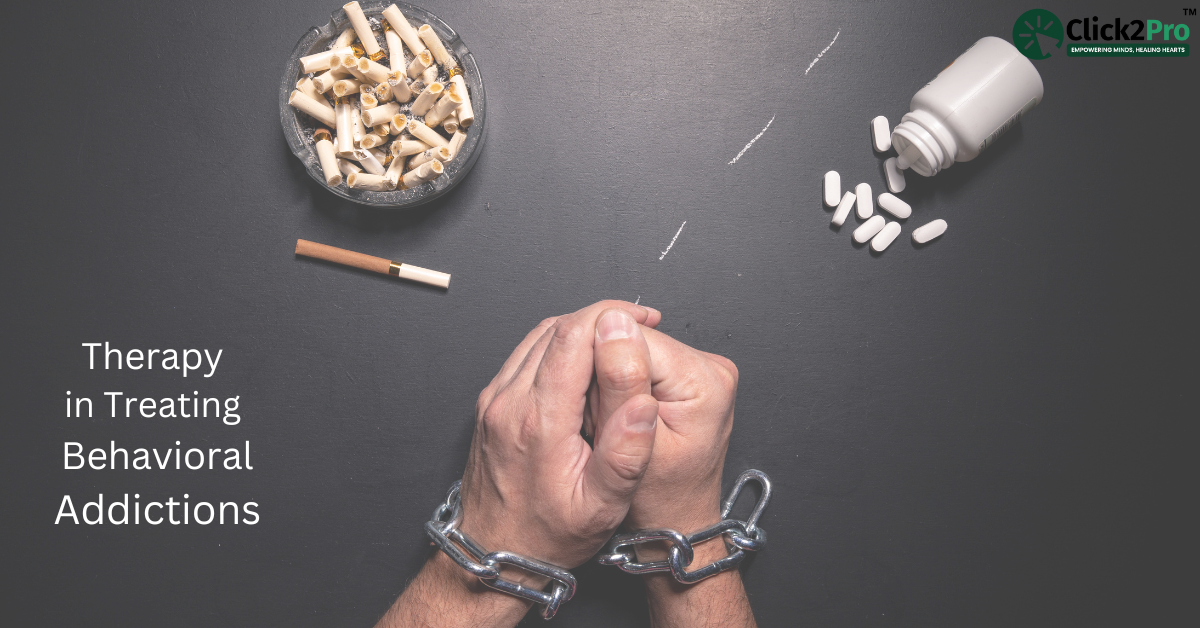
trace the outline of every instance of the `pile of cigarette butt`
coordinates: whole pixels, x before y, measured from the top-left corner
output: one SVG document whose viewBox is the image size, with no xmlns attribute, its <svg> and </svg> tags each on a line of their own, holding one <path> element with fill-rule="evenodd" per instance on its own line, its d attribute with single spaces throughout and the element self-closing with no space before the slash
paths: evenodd
<svg viewBox="0 0 1200 628">
<path fill-rule="evenodd" d="M 444 165 L 455 158 L 474 119 L 469 92 L 457 60 L 447 50 L 436 32 L 426 23 L 414 28 L 394 3 L 384 10 L 381 18 L 366 18 L 357 0 L 343 6 L 350 24 L 325 51 L 300 58 L 301 77 L 289 98 L 289 105 L 318 122 L 311 136 L 327 186 L 336 187 L 344 182 L 351 188 L 376 191 L 404 190 L 418 186 L 443 175 Z"/>
</svg>

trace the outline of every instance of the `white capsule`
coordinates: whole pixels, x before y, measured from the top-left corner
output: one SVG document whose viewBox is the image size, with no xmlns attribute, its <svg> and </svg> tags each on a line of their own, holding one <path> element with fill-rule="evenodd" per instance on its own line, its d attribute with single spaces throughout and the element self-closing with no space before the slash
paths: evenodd
<svg viewBox="0 0 1200 628">
<path fill-rule="evenodd" d="M 856 198 L 855 194 L 849 191 L 846 191 L 837 207 L 831 222 L 836 226 L 841 226 L 849 215 Z"/>
<path fill-rule="evenodd" d="M 824 176 L 824 202 L 826 206 L 832 207 L 837 205 L 841 196 L 841 182 L 839 173 L 835 171 L 829 171 Z"/>
<path fill-rule="evenodd" d="M 925 243 L 942 235 L 946 230 L 948 225 L 945 220 L 937 219 L 926 224 L 914 230 L 912 236 L 914 242 L 921 244 Z"/>
<path fill-rule="evenodd" d="M 856 186 L 855 191 L 857 206 L 857 214 L 860 219 L 864 220 L 870 217 L 874 212 L 871 186 L 866 183 L 861 183 Z"/>
<path fill-rule="evenodd" d="M 887 152 L 891 147 L 891 134 L 887 118 L 883 116 L 876 116 L 871 122 L 872 137 L 875 151 L 880 152 Z"/>
<path fill-rule="evenodd" d="M 897 158 L 893 157 L 884 161 L 885 175 L 889 191 L 893 193 L 900 193 L 905 189 L 906 183 L 904 175 L 897 165 Z"/>
<path fill-rule="evenodd" d="M 872 217 L 856 229 L 853 233 L 853 239 L 859 243 L 863 243 L 869 240 L 883 229 L 886 222 L 882 216 L 877 215 Z"/>
<path fill-rule="evenodd" d="M 908 218 L 911 214 L 911 207 L 906 203 L 894 195 L 885 192 L 879 195 L 878 200 L 878 204 L 880 208 L 887 211 L 896 217 L 902 219 Z"/>
<path fill-rule="evenodd" d="M 882 252 L 894 241 L 901 231 L 901 227 L 899 223 L 894 221 L 887 224 L 871 241 L 871 248 L 877 252 Z"/>
</svg>

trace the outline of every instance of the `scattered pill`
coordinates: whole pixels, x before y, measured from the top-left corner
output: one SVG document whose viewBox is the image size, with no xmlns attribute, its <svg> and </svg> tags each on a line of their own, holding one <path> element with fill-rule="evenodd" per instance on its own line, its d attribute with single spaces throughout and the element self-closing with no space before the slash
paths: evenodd
<svg viewBox="0 0 1200 628">
<path fill-rule="evenodd" d="M 841 201 L 838 205 L 831 222 L 836 226 L 841 226 L 849 215 L 856 199 L 856 195 L 850 191 L 846 191 L 842 197 Z"/>
<path fill-rule="evenodd" d="M 874 148 L 878 152 L 887 152 L 891 147 L 891 134 L 888 121 L 885 116 L 878 116 L 871 120 L 871 126 Z"/>
<path fill-rule="evenodd" d="M 871 241 L 871 248 L 877 252 L 881 252 L 889 246 L 901 232 L 901 225 L 897 222 L 893 221 L 884 226 L 879 232 Z"/>
<path fill-rule="evenodd" d="M 897 162 L 897 158 L 893 157 L 888 159 L 884 162 L 885 175 L 889 191 L 893 193 L 900 193 L 905 189 L 906 185 L 904 174 L 898 167 Z"/>
<path fill-rule="evenodd" d="M 881 216 L 876 215 L 872 217 L 856 229 L 853 233 L 853 239 L 859 243 L 863 243 L 869 240 L 883 229 L 885 225 L 885 219 Z"/>
<path fill-rule="evenodd" d="M 887 211 L 899 219 L 903 219 L 908 218 L 911 214 L 911 207 L 905 202 L 890 193 L 885 192 L 879 195 L 878 200 L 878 204 L 880 208 Z"/>
<path fill-rule="evenodd" d="M 874 212 L 871 186 L 866 183 L 861 183 L 856 186 L 855 192 L 857 205 L 857 214 L 859 218 L 864 220 L 870 217 Z"/>
<path fill-rule="evenodd" d="M 948 225 L 946 221 L 941 219 L 937 219 L 926 224 L 914 230 L 912 236 L 914 242 L 921 244 L 925 243 L 942 235 L 946 230 Z"/>
<path fill-rule="evenodd" d="M 824 202 L 826 206 L 832 207 L 838 205 L 841 194 L 841 182 L 839 173 L 835 171 L 829 171 L 824 176 Z"/>
</svg>

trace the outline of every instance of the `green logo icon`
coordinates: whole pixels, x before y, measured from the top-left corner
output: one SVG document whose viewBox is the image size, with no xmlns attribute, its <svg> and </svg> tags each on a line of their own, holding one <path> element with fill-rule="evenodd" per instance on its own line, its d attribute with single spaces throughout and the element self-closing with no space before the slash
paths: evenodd
<svg viewBox="0 0 1200 628">
<path fill-rule="evenodd" d="M 1033 60 L 1038 60 L 1050 57 L 1053 50 L 1061 47 L 1064 40 L 1064 26 L 1055 14 L 1043 9 L 1032 9 L 1019 16 L 1014 24 L 1012 38 L 1014 44 L 1023 55 Z"/>
</svg>

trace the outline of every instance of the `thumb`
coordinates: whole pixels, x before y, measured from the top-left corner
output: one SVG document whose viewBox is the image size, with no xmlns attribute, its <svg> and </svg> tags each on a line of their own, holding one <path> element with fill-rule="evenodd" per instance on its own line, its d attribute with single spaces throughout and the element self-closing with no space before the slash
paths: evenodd
<svg viewBox="0 0 1200 628">
<path fill-rule="evenodd" d="M 657 423 L 658 402 L 648 394 L 639 394 L 629 399 L 613 412 L 601 433 L 597 435 L 594 449 L 584 471 L 585 492 L 606 503 L 629 502 L 648 466 L 653 449 Z"/>
</svg>

